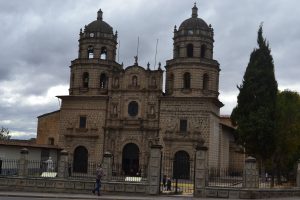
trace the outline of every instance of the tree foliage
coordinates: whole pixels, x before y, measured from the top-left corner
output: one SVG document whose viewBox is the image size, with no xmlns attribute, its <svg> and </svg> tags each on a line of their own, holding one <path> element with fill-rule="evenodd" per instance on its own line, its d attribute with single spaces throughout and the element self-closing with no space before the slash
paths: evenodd
<svg viewBox="0 0 300 200">
<path fill-rule="evenodd" d="M 237 125 L 237 134 L 238 140 L 245 148 L 247 154 L 252 155 L 260 159 L 264 160 L 270 157 L 274 151 L 275 145 L 275 115 L 277 90 L 277 84 L 274 73 L 274 66 L 270 48 L 269 45 L 263 37 L 262 32 L 263 34 L 262 26 L 259 26 L 257 41 L 258 45 L 258 48 L 254 49 L 250 56 L 250 59 L 244 75 L 242 84 L 238 86 L 239 92 L 237 99 L 237 105 L 232 112 L 231 117 L 233 123 Z"/>
<path fill-rule="evenodd" d="M 11 136 L 8 134 L 10 133 L 8 129 L 3 127 L 1 127 L 0 134 L 0 140 L 9 140 Z"/>
<path fill-rule="evenodd" d="M 300 149 L 300 95 L 296 92 L 286 90 L 278 93 L 276 111 L 276 148 L 274 154 L 274 161 L 278 177 L 281 177 L 281 175 L 287 175 L 287 173 L 291 171 L 293 167 L 299 157 Z"/>
</svg>

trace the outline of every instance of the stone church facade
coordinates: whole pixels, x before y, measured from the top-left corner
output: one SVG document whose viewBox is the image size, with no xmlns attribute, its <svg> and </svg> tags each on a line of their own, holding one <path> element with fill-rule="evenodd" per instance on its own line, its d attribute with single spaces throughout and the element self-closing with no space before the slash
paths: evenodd
<svg viewBox="0 0 300 200">
<path fill-rule="evenodd" d="M 150 69 L 149 65 L 144 67 L 139 66 L 137 56 L 133 65 L 126 67 L 116 62 L 117 40 L 119 34 L 113 32 L 113 28 L 103 20 L 103 12 L 99 10 L 96 20 L 85 26 L 84 30 L 80 30 L 78 58 L 71 62 L 69 95 L 57 97 L 61 99 L 61 109 L 38 117 L 38 123 L 37 144 L 55 144 L 68 151 L 71 160 L 78 165 L 78 170 L 85 167 L 88 162 L 101 162 L 105 152 L 110 152 L 113 156 L 113 163 L 122 165 L 122 169 L 124 173 L 137 172 L 141 166 L 147 166 L 151 144 L 161 144 L 163 153 L 175 159 L 178 157 L 193 160 L 196 145 L 205 145 L 208 149 L 208 167 L 229 167 L 231 156 L 234 152 L 233 128 L 229 123 L 224 123 L 220 114 L 220 108 L 224 105 L 218 100 L 219 90 L 219 76 L 220 68 L 219 64 L 213 57 L 214 32 L 212 27 L 198 17 L 196 4 L 192 9 L 192 16 L 181 23 L 179 27 L 174 28 L 174 39 L 173 58 L 166 61 L 165 72 L 165 92 L 163 92 L 163 71 L 160 63 L 157 70 Z"/>
</svg>

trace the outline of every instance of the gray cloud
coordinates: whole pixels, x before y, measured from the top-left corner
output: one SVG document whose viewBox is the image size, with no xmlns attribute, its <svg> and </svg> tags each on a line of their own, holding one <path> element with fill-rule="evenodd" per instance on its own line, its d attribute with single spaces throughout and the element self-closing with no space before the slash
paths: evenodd
<svg viewBox="0 0 300 200">
<path fill-rule="evenodd" d="M 194 1 L 187 1 L 173 0 L 161 1 L 129 0 L 125 2 L 120 0 L 110 1 L 101 0 L 96 2 L 91 0 L 84 1 L 34 0 L 21 1 L 12 0 L 0 2 L 1 45 L 0 62 L 0 126 L 5 126 L 14 132 L 26 132 L 28 138 L 34 136 L 36 129 L 37 116 L 55 110 L 59 108 L 55 94 L 67 93 L 67 89 L 63 91 L 58 90 L 62 84 L 67 88 L 69 80 L 69 69 L 70 61 L 77 58 L 79 29 L 96 19 L 96 13 L 100 7 L 104 12 L 104 20 L 112 26 L 119 34 L 120 47 L 119 62 L 124 62 L 125 67 L 133 64 L 137 49 L 137 37 L 140 41 L 139 52 L 139 64 L 145 67 L 148 61 L 153 69 L 154 61 L 156 40 L 159 39 L 157 61 L 164 65 L 165 61 L 172 58 L 173 33 L 174 25 L 178 27 L 182 21 L 190 17 Z M 259 24 L 264 22 L 264 35 L 270 43 L 274 60 L 276 77 L 281 88 L 289 87 L 300 92 L 300 69 L 298 65 L 300 38 L 300 31 L 299 2 L 295 0 L 286 1 L 282 0 L 265 1 L 257 0 L 245 0 L 241 1 L 231 0 L 223 1 L 213 0 L 197 2 L 199 16 L 212 25 L 215 31 L 214 56 L 219 62 L 221 67 L 220 80 L 220 99 L 227 105 L 221 110 L 221 114 L 230 114 L 232 108 L 235 104 L 237 91 L 236 85 L 240 84 L 252 50 L 256 47 L 256 37 Z"/>
</svg>

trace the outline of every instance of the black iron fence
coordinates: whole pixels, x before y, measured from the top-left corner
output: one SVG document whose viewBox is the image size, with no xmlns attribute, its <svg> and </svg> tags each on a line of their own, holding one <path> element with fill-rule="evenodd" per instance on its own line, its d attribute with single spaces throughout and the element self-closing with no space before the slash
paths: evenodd
<svg viewBox="0 0 300 200">
<path fill-rule="evenodd" d="M 228 187 L 241 188 L 243 183 L 243 169 L 232 169 L 224 168 L 226 169 L 216 168 L 211 168 L 209 169 L 208 170 L 208 179 L 207 186 L 220 187 Z"/>
<path fill-rule="evenodd" d="M 160 189 L 161 193 L 165 193 L 186 194 L 192 194 L 194 189 L 194 161 L 190 159 L 190 158 L 186 156 L 182 156 L 172 157 L 169 155 L 165 154 L 162 156 L 161 169 L 161 180 Z"/>
<path fill-rule="evenodd" d="M 127 173 L 124 169 L 124 166 L 121 164 L 114 163 L 112 166 L 112 180 L 123 181 L 128 181 L 139 182 L 145 180 L 146 180 L 148 173 L 148 167 L 145 165 L 140 165 L 138 169 L 134 170 L 129 170 Z"/>
<path fill-rule="evenodd" d="M 0 175 L 5 176 L 16 176 L 18 175 L 19 167 L 19 160 L 5 159 L 1 160 L 0 161 Z"/>
<path fill-rule="evenodd" d="M 48 160 L 44 161 L 38 160 L 28 160 L 27 162 L 28 174 L 26 174 L 30 177 L 55 177 L 57 174 L 57 163 L 56 161 Z"/>
<path fill-rule="evenodd" d="M 161 176 L 160 191 L 164 193 L 191 194 L 194 190 L 194 160 L 184 156 L 173 156 L 163 155 L 161 162 Z M 27 167 L 26 173 L 28 177 L 57 177 L 58 163 L 55 161 L 25 160 L 25 163 L 20 163 L 20 160 L 2 159 L 0 162 L 0 176 L 18 176 L 21 164 L 25 164 Z M 234 164 L 230 164 L 228 168 L 211 168 L 207 169 L 206 174 L 207 180 L 205 185 L 211 187 L 234 188 L 243 188 L 243 180 L 244 166 L 239 163 Z M 256 175 L 259 188 L 273 189 L 291 188 L 296 186 L 297 168 L 292 171 L 280 176 L 272 176 L 271 174 L 263 173 L 260 176 Z M 112 174 L 111 180 L 118 181 L 139 182 L 147 180 L 148 172 L 148 166 L 140 164 L 138 170 L 131 172 L 124 172 L 122 164 L 114 164 L 111 166 Z M 97 162 L 88 162 L 84 165 L 70 161 L 67 170 L 69 178 L 78 179 L 94 179 L 96 176 Z"/>
<path fill-rule="evenodd" d="M 117 181 L 121 181 L 138 182 L 146 180 L 148 173 L 148 167 L 145 165 L 140 165 L 138 170 L 126 172 L 123 168 L 122 164 L 113 164 L 111 167 L 112 172 L 112 176 L 111 179 Z M 70 161 L 68 165 L 68 174 L 69 178 L 80 179 L 93 179 L 96 177 L 96 173 L 97 167 L 99 163 L 97 162 L 88 162 L 84 163 L 84 165 L 81 163 L 75 163 L 71 161 Z"/>
<path fill-rule="evenodd" d="M 259 188 L 271 189 L 272 188 L 276 189 L 280 189 L 296 187 L 297 183 L 296 184 L 296 179 L 297 175 L 296 172 L 291 172 L 285 175 L 277 176 L 272 177 L 272 175 L 268 173 L 262 173 L 259 178 Z"/>
<path fill-rule="evenodd" d="M 73 161 L 69 161 L 68 168 L 68 176 L 71 178 L 82 178 L 93 179 L 96 177 L 96 173 L 97 167 L 99 163 L 98 162 L 94 162 L 78 163 L 79 162 L 75 163 Z"/>
</svg>

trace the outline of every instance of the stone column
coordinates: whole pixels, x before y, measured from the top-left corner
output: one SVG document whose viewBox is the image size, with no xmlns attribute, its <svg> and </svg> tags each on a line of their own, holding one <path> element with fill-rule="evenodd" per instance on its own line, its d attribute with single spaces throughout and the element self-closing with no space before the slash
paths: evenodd
<svg viewBox="0 0 300 200">
<path fill-rule="evenodd" d="M 59 161 L 58 166 L 58 172 L 57 176 L 61 178 L 65 178 L 69 176 L 68 171 L 68 152 L 66 150 L 62 150 L 60 153 Z"/>
<path fill-rule="evenodd" d="M 259 186 L 259 176 L 256 163 L 256 159 L 253 157 L 250 156 L 246 158 L 245 163 L 243 175 L 243 187 L 246 188 L 258 188 Z"/>
<path fill-rule="evenodd" d="M 28 149 L 26 148 L 24 148 L 20 150 L 20 156 L 19 163 L 18 174 L 19 176 L 23 176 L 24 177 L 28 175 Z"/>
<path fill-rule="evenodd" d="M 297 183 L 296 184 L 298 185 L 296 185 L 299 189 L 300 185 L 300 160 L 299 158 L 297 165 Z"/>
<path fill-rule="evenodd" d="M 195 189 L 194 194 L 195 197 L 205 197 L 205 189 L 208 178 L 207 175 L 207 152 L 208 148 L 203 146 L 197 145 L 196 148 L 195 162 L 195 166 L 194 189 Z"/>
<path fill-rule="evenodd" d="M 161 152 L 162 146 L 160 145 L 153 145 L 151 146 L 149 162 L 148 167 L 148 194 L 152 195 L 156 195 L 159 194 L 160 188 L 160 179 L 161 161 Z"/>
<path fill-rule="evenodd" d="M 104 175 L 103 180 L 110 181 L 112 176 L 112 154 L 109 152 L 105 152 L 104 155 L 102 166 L 102 167 L 104 171 L 105 177 Z"/>
</svg>

